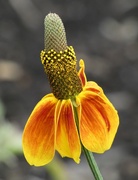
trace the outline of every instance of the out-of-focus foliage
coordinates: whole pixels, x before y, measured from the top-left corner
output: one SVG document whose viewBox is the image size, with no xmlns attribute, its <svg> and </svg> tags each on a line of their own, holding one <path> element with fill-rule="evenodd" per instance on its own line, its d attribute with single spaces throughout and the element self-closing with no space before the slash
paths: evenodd
<svg viewBox="0 0 138 180">
<path fill-rule="evenodd" d="M 0 100 L 0 162 L 3 162 L 9 165 L 11 164 L 12 165 L 15 160 L 16 162 L 16 155 L 22 153 L 21 142 L 21 131 L 17 128 L 19 127 L 14 126 L 12 123 L 8 122 L 5 118 L 5 109 L 2 102 Z"/>
</svg>

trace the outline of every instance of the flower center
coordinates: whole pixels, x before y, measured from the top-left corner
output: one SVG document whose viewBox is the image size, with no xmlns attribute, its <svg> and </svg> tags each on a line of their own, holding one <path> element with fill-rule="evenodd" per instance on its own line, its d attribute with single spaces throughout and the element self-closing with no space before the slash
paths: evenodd
<svg viewBox="0 0 138 180">
<path fill-rule="evenodd" d="M 52 49 L 47 52 L 45 51 L 47 50 L 41 51 L 41 61 L 44 67 L 45 71 L 48 76 L 51 88 L 54 95 L 57 99 L 68 99 L 73 97 L 80 93 L 82 91 L 82 87 L 81 82 L 78 75 L 76 68 L 76 56 L 74 50 L 72 46 L 66 47 L 68 48 L 58 53 L 54 50 Z"/>
</svg>

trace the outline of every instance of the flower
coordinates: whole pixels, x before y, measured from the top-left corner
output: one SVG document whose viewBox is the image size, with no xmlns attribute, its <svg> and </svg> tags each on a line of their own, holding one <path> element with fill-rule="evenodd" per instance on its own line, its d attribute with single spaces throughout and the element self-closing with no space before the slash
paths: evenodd
<svg viewBox="0 0 138 180">
<path fill-rule="evenodd" d="M 53 158 L 56 150 L 63 157 L 73 158 L 76 163 L 80 163 L 81 148 L 81 144 L 90 151 L 98 153 L 102 153 L 110 148 L 112 144 L 118 128 L 119 122 L 119 118 L 117 112 L 114 107 L 105 95 L 101 87 L 92 81 L 87 81 L 85 73 L 85 65 L 83 60 L 79 61 L 80 69 L 78 73 L 76 69 L 76 56 L 73 47 L 66 45 L 65 31 L 61 20 L 58 15 L 50 13 L 45 19 L 45 47 L 44 51 L 41 51 L 41 60 L 44 67 L 45 71 L 48 76 L 51 88 L 52 88 L 52 93 L 48 94 L 41 99 L 35 107 L 30 116 L 25 126 L 22 139 L 24 155 L 30 165 L 41 166 L 50 162 Z M 75 121 L 74 107 L 77 109 L 78 118 L 78 122 Z"/>
</svg>

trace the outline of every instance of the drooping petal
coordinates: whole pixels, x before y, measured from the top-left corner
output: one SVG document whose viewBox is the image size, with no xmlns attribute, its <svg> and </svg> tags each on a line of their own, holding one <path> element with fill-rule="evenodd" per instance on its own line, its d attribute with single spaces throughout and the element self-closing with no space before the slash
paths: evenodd
<svg viewBox="0 0 138 180">
<path fill-rule="evenodd" d="M 42 98 L 38 103 L 31 114 L 28 120 L 24 130 L 22 139 L 24 155 L 25 155 L 26 159 L 30 165 L 41 166 L 46 164 L 50 162 L 53 158 L 55 151 L 55 137 L 56 121 L 54 118 L 55 109 L 56 107 L 56 103 L 59 101 L 52 95 L 54 94 L 49 94 Z"/>
<path fill-rule="evenodd" d="M 78 98 L 80 102 L 80 111 L 79 115 L 80 121 L 80 135 L 82 143 L 87 149 L 93 152 L 100 153 L 102 153 L 110 148 L 114 139 L 119 123 L 119 118 L 117 113 L 114 107 L 113 106 L 104 94 L 102 90 L 96 83 L 92 82 L 88 83 L 86 88 L 84 88 L 84 91 L 79 94 Z M 94 87 L 90 87 L 93 83 Z"/>
<path fill-rule="evenodd" d="M 84 89 L 85 90 L 94 92 L 98 94 L 102 94 L 101 93 L 103 94 L 103 89 L 99 86 L 98 85 L 96 82 L 92 81 L 88 81 L 85 86 Z"/>
<path fill-rule="evenodd" d="M 79 138 L 76 125 L 75 122 L 73 111 L 73 107 L 72 106 L 70 98 L 69 100 L 63 100 L 59 106 L 60 106 L 60 111 L 58 120 L 58 124 L 56 140 L 56 147 L 57 151 L 61 154 L 62 157 L 68 157 L 73 158 L 76 163 L 79 163 L 80 159 L 79 159 L 81 152 L 81 147 Z"/>
<path fill-rule="evenodd" d="M 87 79 L 85 73 L 85 64 L 83 60 L 81 59 L 79 62 L 80 69 L 78 73 L 80 79 L 82 84 L 82 87 L 84 87 L 87 81 Z"/>
<path fill-rule="evenodd" d="M 87 82 L 86 83 L 86 84 L 84 88 L 84 91 L 88 91 L 92 92 L 96 94 L 102 98 L 103 98 L 105 102 L 109 104 L 114 108 L 112 104 L 109 100 L 105 95 L 102 88 L 95 82 L 93 81 L 89 81 Z"/>
</svg>

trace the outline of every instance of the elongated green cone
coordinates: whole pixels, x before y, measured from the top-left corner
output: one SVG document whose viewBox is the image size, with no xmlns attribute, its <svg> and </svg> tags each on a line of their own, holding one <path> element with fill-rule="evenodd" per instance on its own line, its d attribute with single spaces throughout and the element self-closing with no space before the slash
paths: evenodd
<svg viewBox="0 0 138 180">
<path fill-rule="evenodd" d="M 66 49 L 67 49 L 67 43 L 65 29 L 61 19 L 60 18 L 57 14 L 53 13 L 49 13 L 45 18 L 44 23 L 44 43 L 45 51 L 47 52 L 52 49 L 56 51 L 56 52 L 63 51 Z"/>
</svg>

